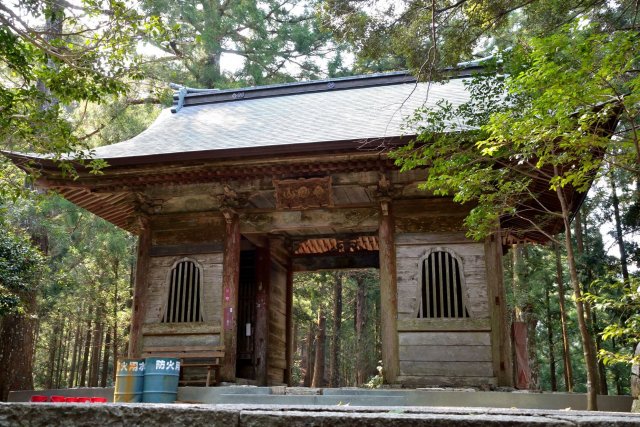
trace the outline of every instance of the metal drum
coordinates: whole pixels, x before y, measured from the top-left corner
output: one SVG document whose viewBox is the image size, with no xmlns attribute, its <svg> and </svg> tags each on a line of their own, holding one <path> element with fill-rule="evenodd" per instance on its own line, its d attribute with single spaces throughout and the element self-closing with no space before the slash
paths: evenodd
<svg viewBox="0 0 640 427">
<path fill-rule="evenodd" d="M 126 402 L 130 403 L 137 402 L 142 402 L 143 389 L 145 369 L 145 363 L 144 359 L 118 359 L 114 398 L 114 402 Z"/>
<path fill-rule="evenodd" d="M 152 357 L 145 359 L 145 367 L 143 397 L 142 401 L 152 403 L 172 403 L 176 401 L 180 370 L 180 360 L 176 358 L 170 358 Z"/>
</svg>

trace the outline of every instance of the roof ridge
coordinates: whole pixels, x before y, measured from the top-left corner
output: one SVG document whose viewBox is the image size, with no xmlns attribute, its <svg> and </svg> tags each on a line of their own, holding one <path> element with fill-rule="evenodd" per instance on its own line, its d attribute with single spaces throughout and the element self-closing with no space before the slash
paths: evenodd
<svg viewBox="0 0 640 427">
<path fill-rule="evenodd" d="M 332 78 L 327 79 L 269 85 L 227 89 L 199 89 L 195 92 L 189 93 L 187 89 L 174 95 L 174 105 L 181 107 L 245 100 L 279 96 L 284 96 L 329 91 L 353 89 L 400 84 L 416 83 L 417 79 L 407 71 L 390 72 Z M 176 112 L 181 108 L 174 108 L 171 112 Z"/>
</svg>

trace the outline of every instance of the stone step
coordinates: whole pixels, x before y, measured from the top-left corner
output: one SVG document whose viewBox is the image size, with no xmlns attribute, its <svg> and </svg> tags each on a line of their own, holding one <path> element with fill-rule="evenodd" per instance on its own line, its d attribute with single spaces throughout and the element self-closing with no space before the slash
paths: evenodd
<svg viewBox="0 0 640 427">
<path fill-rule="evenodd" d="M 228 427 L 251 426 L 269 427 L 296 426 L 319 427 L 327 426 L 402 427 L 440 426 L 446 427 L 527 426 L 556 426 L 623 427 L 640 425 L 640 415 L 619 413 L 481 408 L 406 408 L 339 406 L 314 406 L 220 405 L 128 404 L 110 404 L 106 405 L 84 404 L 0 403 L 0 425 L 40 427 L 65 426 L 100 426 L 105 425 L 150 426 L 169 423 L 173 426 L 217 425 Z"/>
<path fill-rule="evenodd" d="M 373 389 L 351 388 L 326 388 L 322 390 L 322 394 L 326 396 L 343 395 L 373 396 L 404 396 L 408 394 L 414 390 L 404 390 L 382 389 Z"/>
<path fill-rule="evenodd" d="M 333 406 L 337 405 L 352 406 L 402 406 L 406 404 L 405 396 L 385 395 L 374 396 L 358 395 L 272 395 L 245 394 L 220 394 L 216 400 L 215 404 L 244 404 L 289 405 L 322 405 Z"/>
</svg>

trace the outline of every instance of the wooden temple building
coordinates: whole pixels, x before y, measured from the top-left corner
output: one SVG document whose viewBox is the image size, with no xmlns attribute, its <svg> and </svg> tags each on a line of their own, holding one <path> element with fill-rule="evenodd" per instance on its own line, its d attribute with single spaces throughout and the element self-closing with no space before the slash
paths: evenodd
<svg viewBox="0 0 640 427">
<path fill-rule="evenodd" d="M 66 178 L 52 161 L 8 153 L 16 164 L 40 169 L 37 185 L 57 192 L 72 202 L 139 237 L 129 356 L 149 355 L 156 348 L 188 349 L 215 345 L 223 350 L 219 376 L 226 382 L 245 377 L 259 385 L 290 384 L 293 355 L 292 288 L 294 272 L 330 269 L 379 268 L 381 300 L 381 343 L 386 382 L 406 386 L 443 385 L 513 385 L 511 346 L 502 277 L 503 236 L 499 232 L 484 241 L 468 240 L 462 223 L 469 209 L 419 189 L 425 170 L 401 173 L 387 155 L 388 149 L 407 142 L 413 135 L 403 124 L 416 108 L 445 99 L 457 106 L 469 99 L 461 77 L 442 83 L 420 83 L 404 72 L 230 90 L 182 92 L 148 129 L 130 140 L 96 149 L 95 157 L 105 159 L 110 166 L 97 176 L 80 169 L 77 180 Z"/>
</svg>

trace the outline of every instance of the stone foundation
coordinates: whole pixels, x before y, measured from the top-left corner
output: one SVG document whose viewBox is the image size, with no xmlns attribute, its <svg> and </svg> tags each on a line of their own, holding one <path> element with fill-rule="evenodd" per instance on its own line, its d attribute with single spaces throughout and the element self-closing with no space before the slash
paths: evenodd
<svg viewBox="0 0 640 427">
<path fill-rule="evenodd" d="M 233 427 L 308 426 L 374 426 L 379 427 L 420 426 L 471 427 L 507 425 L 514 426 L 566 426 L 571 425 L 608 426 L 640 426 L 640 415 L 599 412 L 506 409 L 399 407 L 292 406 L 256 405 L 116 404 L 57 404 L 35 403 L 1 403 L 0 408 L 0 426 L 92 426 L 139 426 L 170 425 L 178 427 L 199 425 Z"/>
</svg>

